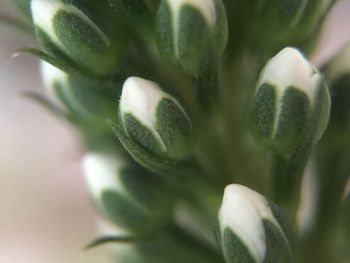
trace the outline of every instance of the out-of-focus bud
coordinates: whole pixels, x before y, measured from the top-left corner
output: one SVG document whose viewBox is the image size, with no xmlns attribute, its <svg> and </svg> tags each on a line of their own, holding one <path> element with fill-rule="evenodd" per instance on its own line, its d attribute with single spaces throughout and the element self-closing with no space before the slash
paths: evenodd
<svg viewBox="0 0 350 263">
<path fill-rule="evenodd" d="M 31 0 L 31 6 L 32 16 L 37 35 L 47 52 L 59 59 L 66 64 L 72 64 L 77 67 L 97 75 L 111 75 L 115 73 L 120 62 L 122 53 L 123 46 L 121 38 L 115 44 L 115 37 L 107 36 L 95 22 L 74 5 L 65 3 L 59 0 Z"/>
<path fill-rule="evenodd" d="M 160 227 L 167 222 L 168 218 L 171 214 L 173 195 L 167 186 L 155 177 L 136 165 L 113 154 L 105 154 L 94 152 L 85 155 L 83 161 L 83 169 L 86 180 L 93 199 L 100 212 L 120 228 L 127 232 L 139 234 L 146 233 Z"/>
<path fill-rule="evenodd" d="M 140 145 L 153 153 L 159 155 L 174 159 L 183 159 L 189 156 L 192 146 L 192 123 L 186 111 L 176 99 L 163 91 L 156 83 L 137 77 L 130 77 L 124 82 L 119 108 L 124 128 L 127 134 Z"/>
<path fill-rule="evenodd" d="M 53 100 L 77 122 L 87 124 L 97 129 L 102 126 L 106 127 L 106 119 L 110 118 L 111 119 L 115 110 L 114 105 L 117 94 L 114 90 L 115 83 L 94 81 L 72 76 L 66 73 L 46 62 L 41 62 L 41 73 L 45 87 L 47 88 Z"/>
<path fill-rule="evenodd" d="M 324 69 L 324 73 L 327 80 L 328 81 L 332 96 L 332 112 L 330 120 L 330 127 L 337 130 L 337 132 L 344 131 L 347 137 L 348 129 L 350 126 L 350 60 L 350 43 L 347 43 L 326 65 Z M 335 138 L 338 140 L 340 138 Z"/>
<path fill-rule="evenodd" d="M 328 124 L 330 108 L 330 101 L 328 89 L 319 71 L 308 61 L 303 56 L 297 49 L 287 47 L 281 51 L 268 62 L 262 71 L 258 82 L 253 104 L 251 115 L 251 130 L 257 141 L 266 146 L 276 153 L 285 154 L 290 154 L 303 145 L 311 145 L 317 142 L 323 134 Z"/>
<path fill-rule="evenodd" d="M 208 56 L 215 55 L 221 55 L 226 47 L 228 36 L 228 32 L 226 12 L 225 8 L 221 0 L 162 0 L 159 7 L 156 24 L 158 36 L 158 46 L 162 56 L 175 64 L 181 65 L 183 69 L 191 74 L 197 75 L 203 62 Z"/>
<path fill-rule="evenodd" d="M 226 187 L 221 207 L 218 214 L 218 223 L 216 231 L 218 243 L 220 245 L 227 263 L 242 262 L 290 262 L 290 242 L 288 239 L 288 222 L 284 216 L 278 208 L 258 193 L 244 186 L 232 184 Z"/>
<path fill-rule="evenodd" d="M 306 44 L 319 32 L 324 18 L 332 6 L 335 0 L 312 0 L 308 1 L 300 0 L 278 0 L 274 1 L 264 0 L 255 4 L 257 12 L 253 17 L 255 18 L 255 27 L 256 29 L 254 33 L 260 46 L 265 44 L 271 50 L 278 49 L 287 44 L 300 45 Z"/>
<path fill-rule="evenodd" d="M 153 31 L 154 24 L 153 17 L 147 5 L 144 0 L 129 1 L 117 0 L 109 0 L 107 1 L 111 4 L 110 5 L 119 16 L 122 15 L 128 19 L 130 24 L 139 28 L 149 30 L 152 28 Z"/>
</svg>

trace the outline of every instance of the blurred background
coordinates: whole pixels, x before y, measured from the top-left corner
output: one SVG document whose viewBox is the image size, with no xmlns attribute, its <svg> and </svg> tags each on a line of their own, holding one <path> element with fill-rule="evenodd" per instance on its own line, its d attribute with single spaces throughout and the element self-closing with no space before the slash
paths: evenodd
<svg viewBox="0 0 350 263">
<path fill-rule="evenodd" d="M 35 39 L 29 35 L 11 28 L 0 22 L 0 262 L 7 263 L 56 263 L 96 262 L 105 263 L 112 262 L 101 248 L 86 253 L 81 251 L 82 247 L 97 236 L 94 211 L 90 202 L 81 173 L 80 163 L 82 151 L 77 138 L 72 129 L 64 123 L 60 122 L 35 103 L 21 97 L 21 92 L 31 90 L 43 92 L 44 90 L 40 81 L 37 59 L 29 56 L 10 57 L 18 48 L 37 45 Z M 312 60 L 319 65 L 327 59 L 350 38 L 350 0 L 340 0 L 327 20 L 317 52 L 313 56 Z M 16 18 L 18 16 L 11 4 L 11 0 L 0 0 L 0 13 Z"/>
</svg>

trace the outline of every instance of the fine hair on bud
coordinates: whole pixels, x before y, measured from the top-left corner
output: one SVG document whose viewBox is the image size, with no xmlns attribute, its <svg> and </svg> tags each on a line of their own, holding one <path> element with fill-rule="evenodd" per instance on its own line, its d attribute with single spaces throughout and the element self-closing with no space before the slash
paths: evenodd
<svg viewBox="0 0 350 263">
<path fill-rule="evenodd" d="M 306 145 L 312 145 L 320 139 L 324 132 L 328 124 L 330 109 L 330 99 L 327 86 L 320 72 L 295 48 L 287 47 L 267 62 L 260 75 L 253 101 L 250 122 L 251 130 L 256 140 L 276 152 L 283 154 L 289 154 L 297 148 Z"/>
<path fill-rule="evenodd" d="M 227 44 L 228 36 L 228 30 L 226 12 L 225 8 L 221 0 L 161 0 L 157 14 L 156 27 L 158 38 L 158 45 L 160 52 L 164 58 L 175 64 L 179 65 L 187 72 L 193 75 L 197 74 L 205 60 L 212 56 L 220 56 L 223 52 Z"/>
<path fill-rule="evenodd" d="M 260 194 L 242 185 L 232 184 L 225 188 L 223 199 L 218 215 L 216 230 L 217 240 L 223 252 L 226 262 L 230 263 L 243 262 L 289 262 L 291 250 L 288 232 L 289 224 L 286 218 L 278 208 Z M 277 261 L 282 259 L 285 261 Z"/>
<path fill-rule="evenodd" d="M 137 77 L 129 77 L 124 83 L 119 106 L 120 115 L 125 130 L 128 135 L 140 145 L 153 153 L 174 159 L 186 159 L 191 152 L 193 138 L 192 123 L 189 116 L 184 108 L 177 99 L 162 90 L 159 85 L 154 82 Z"/>
<path fill-rule="evenodd" d="M 37 36 L 46 51 L 64 64 L 75 67 L 79 67 L 96 75 L 113 75 L 117 69 L 121 59 L 123 44 L 122 37 L 117 45 L 113 42 L 114 38 L 109 37 L 100 27 L 77 6 L 60 0 L 31 0 L 31 9 L 33 22 Z"/>
</svg>

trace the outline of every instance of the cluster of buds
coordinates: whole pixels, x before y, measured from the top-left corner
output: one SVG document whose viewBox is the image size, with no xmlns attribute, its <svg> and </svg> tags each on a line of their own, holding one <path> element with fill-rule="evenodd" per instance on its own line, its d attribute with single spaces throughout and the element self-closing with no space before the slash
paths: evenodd
<svg viewBox="0 0 350 263">
<path fill-rule="evenodd" d="M 42 59 L 41 73 L 50 98 L 41 97 L 41 101 L 70 122 L 82 137 L 86 152 L 83 158 L 83 171 L 93 203 L 104 219 L 119 230 L 112 235 L 98 239 L 89 247 L 115 240 L 120 262 L 155 263 L 174 263 L 317 262 L 324 256 L 325 262 L 336 262 L 334 253 L 327 250 L 325 246 L 338 239 L 335 233 L 346 226 L 344 218 L 348 218 L 348 199 L 343 199 L 349 168 L 350 144 L 348 139 L 349 117 L 350 55 L 349 46 L 319 70 L 304 55 L 308 48 L 312 47 L 322 20 L 334 1 L 284 1 L 164 0 L 157 1 L 145 0 L 132 1 L 116 0 L 16 0 L 16 4 L 31 19 L 33 28 L 43 50 L 28 48 L 21 51 L 31 53 Z M 318 191 L 312 191 L 316 195 L 309 233 L 299 233 L 296 221 L 300 206 L 302 180 L 307 162 L 312 167 L 319 167 L 319 173 L 313 172 Z M 320 245 L 325 248 L 319 255 L 310 256 L 306 249 Z M 249 138 L 249 133 L 266 152 L 259 150 Z M 348 235 L 341 235 L 342 243 L 350 242 Z M 332 233 L 321 243 L 320 238 L 323 233 Z M 250 109 L 250 115 L 243 111 L 233 112 L 239 108 Z M 266 161 L 265 153 L 272 153 L 270 161 Z M 333 227 L 334 222 L 342 222 L 338 228 Z M 249 123 L 250 132 L 245 127 L 242 122 Z"/>
</svg>

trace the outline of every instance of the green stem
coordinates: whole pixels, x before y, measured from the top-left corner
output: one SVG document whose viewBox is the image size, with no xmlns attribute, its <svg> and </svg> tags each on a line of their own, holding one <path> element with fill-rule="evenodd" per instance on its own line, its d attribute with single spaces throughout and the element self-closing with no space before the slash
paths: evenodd
<svg viewBox="0 0 350 263">
<path fill-rule="evenodd" d="M 210 112 L 214 108 L 218 101 L 218 92 L 219 88 L 218 79 L 218 62 L 216 56 L 210 53 L 205 59 L 197 77 L 195 78 L 197 86 L 198 98 L 200 104 L 204 112 Z"/>
<path fill-rule="evenodd" d="M 333 249 L 334 243 L 337 237 L 335 232 L 339 219 L 342 201 L 346 183 L 349 176 L 350 166 L 348 158 L 350 153 L 347 150 L 347 144 L 337 145 L 335 141 L 329 141 L 328 145 L 324 143 L 319 146 L 317 158 L 320 172 L 319 181 L 319 194 L 316 206 L 316 212 L 313 226 L 302 241 L 300 249 L 300 253 L 303 257 L 301 262 L 336 262 L 335 259 L 337 256 Z M 310 250 L 317 249 L 320 253 L 309 253 L 305 250 L 306 246 Z"/>
<path fill-rule="evenodd" d="M 274 154 L 272 158 L 271 181 L 271 197 L 273 201 L 277 204 L 285 211 L 296 227 L 296 216 L 299 205 L 300 198 L 301 184 L 302 178 L 304 171 L 305 167 L 310 156 L 312 147 L 310 146 L 305 146 L 300 149 L 296 150 L 292 155 L 287 157 L 279 154 Z"/>
<path fill-rule="evenodd" d="M 199 211 L 202 217 L 204 216 L 207 220 L 210 223 L 214 222 L 218 212 L 222 195 L 223 189 L 213 181 L 205 177 L 200 177 L 197 173 L 189 176 L 177 178 L 177 182 L 178 186 L 185 196 L 185 198 L 193 207 Z"/>
<path fill-rule="evenodd" d="M 216 263 L 224 263 L 224 260 L 220 252 L 216 249 L 202 241 L 198 239 L 186 231 L 181 227 L 175 224 L 169 228 L 169 231 L 173 237 L 186 246 L 198 252 L 199 252 L 211 262 Z"/>
<path fill-rule="evenodd" d="M 339 152 L 333 156 L 331 160 L 329 157 L 330 166 L 325 171 L 321 171 L 320 186 L 320 193 L 316 217 L 315 227 L 317 232 L 327 231 L 332 225 L 337 218 L 337 217 L 343 196 L 347 179 L 349 175 L 350 167 L 349 160 L 346 158 L 344 158 L 344 153 Z"/>
</svg>

